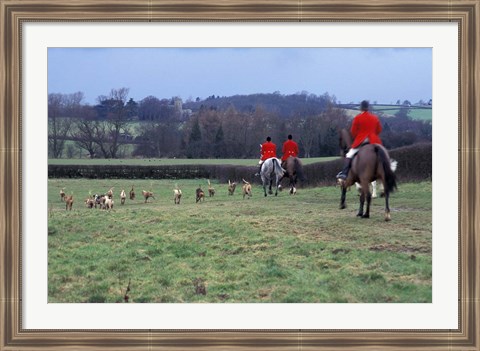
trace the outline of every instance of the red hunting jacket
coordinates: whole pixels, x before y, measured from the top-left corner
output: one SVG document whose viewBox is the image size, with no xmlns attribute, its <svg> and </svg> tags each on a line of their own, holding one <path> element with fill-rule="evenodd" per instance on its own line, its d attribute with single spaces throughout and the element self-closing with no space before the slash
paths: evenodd
<svg viewBox="0 0 480 351">
<path fill-rule="evenodd" d="M 261 149 L 261 160 L 264 161 L 267 159 L 272 157 L 276 157 L 276 146 L 274 143 L 270 142 L 266 142 L 262 144 Z"/>
<path fill-rule="evenodd" d="M 379 136 L 382 130 L 382 127 L 379 120 L 377 116 L 368 112 L 369 111 L 364 111 L 355 117 L 352 124 L 351 131 L 352 136 L 354 140 L 351 147 L 354 148 L 358 148 L 366 138 L 369 138 L 369 144 L 383 144 Z"/>
<path fill-rule="evenodd" d="M 283 155 L 282 157 L 282 161 L 284 161 L 289 157 L 291 156 L 296 158 L 299 152 L 298 145 L 295 141 L 288 139 L 290 140 L 285 141 L 283 145 L 282 151 Z"/>
</svg>

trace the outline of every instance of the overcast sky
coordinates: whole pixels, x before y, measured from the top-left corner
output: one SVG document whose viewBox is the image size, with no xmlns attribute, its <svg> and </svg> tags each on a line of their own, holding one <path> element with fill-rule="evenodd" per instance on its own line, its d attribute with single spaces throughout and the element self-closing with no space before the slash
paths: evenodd
<svg viewBox="0 0 480 351">
<path fill-rule="evenodd" d="M 129 97 L 137 101 L 151 95 L 161 98 L 180 97 L 184 100 L 199 97 L 240 95 L 258 93 L 271 93 L 278 91 L 282 94 L 292 94 L 304 91 L 318 95 L 325 93 L 335 96 L 341 103 L 356 102 L 366 99 L 371 102 L 386 103 L 408 100 L 413 103 L 421 100 L 428 101 L 432 96 L 432 48 L 200 48 L 48 48 L 48 92 L 68 94 L 80 91 L 85 94 L 86 103 L 95 104 L 98 96 L 109 94 L 110 90 L 125 87 L 130 89 Z"/>
</svg>

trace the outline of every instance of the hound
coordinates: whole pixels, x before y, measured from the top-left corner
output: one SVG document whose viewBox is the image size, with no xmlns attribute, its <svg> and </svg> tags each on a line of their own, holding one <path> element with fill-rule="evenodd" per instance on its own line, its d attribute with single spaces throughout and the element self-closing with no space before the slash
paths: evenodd
<svg viewBox="0 0 480 351">
<path fill-rule="evenodd" d="M 104 208 L 106 196 L 105 195 L 101 195 L 95 194 L 94 197 L 95 203 L 95 207 L 96 209 L 98 204 L 99 205 L 101 210 L 103 208 Z"/>
<path fill-rule="evenodd" d="M 213 197 L 215 194 L 215 190 L 211 185 L 210 180 L 208 180 L 208 182 L 209 188 L 208 186 L 209 197 Z"/>
<path fill-rule="evenodd" d="M 134 200 L 135 198 L 134 186 L 132 184 L 132 189 L 130 190 L 129 195 L 130 200 Z"/>
<path fill-rule="evenodd" d="M 174 194 L 174 203 L 176 204 L 180 204 L 180 201 L 182 194 L 181 190 L 178 188 L 177 188 L 173 190 Z"/>
<path fill-rule="evenodd" d="M 70 210 L 71 212 L 73 205 L 73 195 L 67 196 L 66 194 L 64 198 L 66 205 L 66 210 Z"/>
<path fill-rule="evenodd" d="M 151 197 L 154 199 L 155 199 L 154 194 L 153 196 L 153 192 L 143 190 L 142 192 L 142 196 L 143 195 L 145 199 L 145 203 L 147 203 L 148 198 Z"/>
<path fill-rule="evenodd" d="M 123 188 L 120 194 L 121 204 L 122 205 L 126 204 L 125 203 L 126 198 L 126 194 L 124 189 Z"/>
<path fill-rule="evenodd" d="M 229 195 L 233 195 L 236 187 L 236 183 L 234 182 L 230 182 L 230 179 L 229 182 L 228 189 Z"/>
<path fill-rule="evenodd" d="M 86 207 L 91 209 L 92 208 L 95 206 L 95 201 L 91 196 L 85 200 L 85 203 Z"/>
<path fill-rule="evenodd" d="M 112 198 L 108 198 L 108 196 L 105 200 L 104 210 L 105 209 L 109 209 L 107 210 L 113 209 L 114 202 Z"/>
<path fill-rule="evenodd" d="M 200 187 L 196 189 L 196 203 L 197 203 L 203 199 L 204 201 L 205 197 L 205 194 L 201 188 Z"/>
<path fill-rule="evenodd" d="M 251 188 L 251 184 L 242 178 L 243 183 L 244 183 L 242 187 L 243 196 L 243 200 L 247 194 L 248 198 L 250 198 L 252 195 Z"/>
</svg>

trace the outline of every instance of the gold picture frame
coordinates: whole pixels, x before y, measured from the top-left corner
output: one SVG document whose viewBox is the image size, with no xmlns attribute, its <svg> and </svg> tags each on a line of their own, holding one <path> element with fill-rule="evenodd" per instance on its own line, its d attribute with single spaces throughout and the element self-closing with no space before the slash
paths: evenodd
<svg viewBox="0 0 480 351">
<path fill-rule="evenodd" d="M 480 0 L 304 0 L 292 1 L 280 0 L 238 1 L 200 0 L 192 2 L 151 0 L 141 1 L 128 0 L 114 1 L 79 0 L 0 0 L 0 170 L 0 187 L 2 194 L 0 207 L 0 350 L 58 350 L 63 349 L 94 350 L 172 350 L 176 349 L 215 350 L 225 349 L 240 350 L 337 350 L 371 349 L 394 350 L 404 349 L 419 350 L 480 350 L 479 295 L 479 271 L 478 254 L 480 250 L 478 209 L 480 205 L 478 186 L 480 170 L 478 158 L 480 147 L 479 132 L 480 68 Z M 22 24 L 29 22 L 54 22 L 78 21 L 99 22 L 142 22 L 157 21 L 180 22 L 196 21 L 289 22 L 453 22 L 458 24 L 459 32 L 459 133 L 458 157 L 459 161 L 459 211 L 458 215 L 459 235 L 459 270 L 458 305 L 459 329 L 435 330 L 205 330 L 29 330 L 22 328 L 22 94 Z"/>
</svg>

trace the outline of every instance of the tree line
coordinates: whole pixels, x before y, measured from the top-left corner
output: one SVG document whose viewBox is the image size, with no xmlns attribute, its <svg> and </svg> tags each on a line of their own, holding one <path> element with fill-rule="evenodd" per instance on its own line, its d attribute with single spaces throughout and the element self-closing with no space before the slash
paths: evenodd
<svg viewBox="0 0 480 351">
<path fill-rule="evenodd" d="M 300 146 L 300 157 L 338 156 L 338 129 L 350 127 L 351 118 L 344 109 L 337 105 L 335 97 L 325 94 L 319 96 L 303 93 L 286 96 L 278 93 L 228 97 L 223 98 L 212 96 L 204 100 L 197 99 L 183 104 L 178 98 L 162 99 L 149 96 L 137 102 L 128 97 L 129 88 L 111 89 L 108 95 L 99 96 L 95 105 L 84 104 L 84 93 L 64 94 L 48 94 L 49 158 L 78 157 L 80 149 L 82 157 L 99 158 L 143 157 L 154 158 L 171 157 L 182 158 L 258 158 L 260 146 L 269 135 L 276 144 L 280 155 L 281 147 L 288 134 L 292 134 Z M 431 141 L 431 123 L 413 120 L 408 117 L 409 106 L 403 106 L 394 118 L 379 115 L 384 129 L 381 136 L 386 148 L 394 148 L 422 141 Z"/>
</svg>

